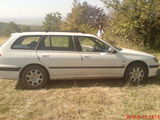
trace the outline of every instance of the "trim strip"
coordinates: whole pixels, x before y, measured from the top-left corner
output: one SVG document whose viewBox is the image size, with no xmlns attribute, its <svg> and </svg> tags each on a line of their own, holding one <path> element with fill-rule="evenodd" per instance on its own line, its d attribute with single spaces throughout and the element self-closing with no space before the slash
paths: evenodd
<svg viewBox="0 0 160 120">
<path fill-rule="evenodd" d="M 0 71 L 18 71 L 22 68 L 21 67 L 15 68 L 10 68 L 4 67 L 0 67 Z"/>
<path fill-rule="evenodd" d="M 89 67 L 85 66 L 87 67 L 49 67 L 49 69 L 91 69 L 96 68 L 100 69 L 107 68 L 125 68 L 125 66 L 87 66 Z"/>
<path fill-rule="evenodd" d="M 149 65 L 150 68 L 158 68 L 160 66 L 158 65 Z"/>
</svg>

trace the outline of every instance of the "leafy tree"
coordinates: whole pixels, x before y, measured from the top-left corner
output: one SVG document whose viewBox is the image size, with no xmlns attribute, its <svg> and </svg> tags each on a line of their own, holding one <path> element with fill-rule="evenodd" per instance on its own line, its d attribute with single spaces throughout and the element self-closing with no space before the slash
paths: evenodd
<svg viewBox="0 0 160 120">
<path fill-rule="evenodd" d="M 84 23 L 83 12 L 84 11 L 80 3 L 79 3 L 75 0 L 73 4 L 73 9 L 72 7 L 71 14 L 70 12 L 67 16 L 67 25 L 69 29 L 69 30 L 73 30 L 78 31 L 80 25 Z"/>
<path fill-rule="evenodd" d="M 19 25 L 13 22 L 6 23 L 2 23 L 1 21 L 0 26 L 0 36 L 8 36 L 13 33 L 20 32 L 26 32 L 31 31 L 31 30 L 30 26 L 23 25 Z"/>
<path fill-rule="evenodd" d="M 111 12 L 112 19 L 112 23 L 110 27 L 112 27 L 112 30 L 110 31 L 114 31 L 114 34 L 118 36 L 121 36 L 128 39 L 134 43 L 141 45 L 147 45 L 151 47 L 159 46 L 160 44 L 160 39 L 159 41 L 160 33 L 160 1 L 158 0 L 124 0 L 120 2 L 119 0 L 102 0 L 106 6 L 107 8 L 111 8 L 112 14 Z"/>
<path fill-rule="evenodd" d="M 8 26 L 8 28 L 9 28 L 11 32 L 20 32 L 21 31 L 18 25 L 13 22 L 10 22 Z"/>
<path fill-rule="evenodd" d="M 102 9 L 102 8 L 90 5 L 86 2 L 85 1 L 82 5 L 85 9 L 85 13 L 84 11 L 85 16 L 86 17 L 84 17 L 89 25 L 93 27 L 98 27 L 100 25 L 106 26 L 105 25 L 107 17 L 104 11 L 104 9 Z"/>
<path fill-rule="evenodd" d="M 8 36 L 12 33 L 18 32 L 22 32 L 21 31 L 18 25 L 13 22 L 10 22 L 10 23 L 3 27 L 2 31 L 4 31 L 0 34 L 7 36 Z"/>
<path fill-rule="evenodd" d="M 21 28 L 21 32 L 27 32 L 31 31 L 31 28 L 28 26 L 21 26 L 20 30 Z"/>
<path fill-rule="evenodd" d="M 82 30 L 86 32 L 92 33 L 97 29 L 99 25 L 105 25 L 106 19 L 107 18 L 105 13 L 104 10 L 104 9 L 94 6 L 91 5 L 86 2 L 81 3 L 76 1 L 77 0 L 74 0 L 73 5 L 71 12 L 67 15 L 67 19 L 65 24 L 63 24 L 63 27 L 69 30 L 74 31 L 78 31 Z M 93 29 L 88 29 L 91 28 Z"/>
<path fill-rule="evenodd" d="M 58 31 L 60 28 L 61 20 L 62 18 L 60 13 L 58 12 L 54 12 L 52 13 L 46 14 L 45 21 L 43 23 L 44 30 L 49 31 Z"/>
</svg>

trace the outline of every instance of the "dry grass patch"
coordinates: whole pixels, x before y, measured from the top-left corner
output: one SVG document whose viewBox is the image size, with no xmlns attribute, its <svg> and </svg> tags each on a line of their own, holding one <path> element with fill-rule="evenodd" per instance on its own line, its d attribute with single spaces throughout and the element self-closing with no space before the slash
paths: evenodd
<svg viewBox="0 0 160 120">
<path fill-rule="evenodd" d="M 0 80 L 0 119 L 5 120 L 124 120 L 125 115 L 130 115 L 134 114 L 137 115 L 160 114 L 160 105 L 159 101 L 160 97 L 159 78 L 158 76 L 157 78 L 153 79 L 147 84 L 143 86 L 127 87 L 123 81 L 118 79 L 88 80 L 81 80 L 75 81 L 71 80 L 63 81 L 50 81 L 45 89 L 37 90 L 26 90 L 15 81 L 13 80 Z"/>
<path fill-rule="evenodd" d="M 0 37 L 0 45 L 4 43 L 8 38 L 6 37 Z"/>
</svg>

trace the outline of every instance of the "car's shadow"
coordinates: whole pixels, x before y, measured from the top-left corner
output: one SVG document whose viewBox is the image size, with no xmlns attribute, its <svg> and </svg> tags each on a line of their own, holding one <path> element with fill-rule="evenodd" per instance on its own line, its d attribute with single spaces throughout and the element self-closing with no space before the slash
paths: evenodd
<svg viewBox="0 0 160 120">
<path fill-rule="evenodd" d="M 75 87 L 87 87 L 102 86 L 117 87 L 121 87 L 125 85 L 125 83 L 123 79 L 83 79 L 79 80 L 49 80 L 46 85 L 47 86 L 42 89 L 57 89 L 66 88 L 64 89 Z M 21 89 L 25 90 L 25 88 L 21 85 L 19 81 L 18 80 L 16 87 L 16 89 L 21 90 L 19 89 L 23 90 Z"/>
<path fill-rule="evenodd" d="M 122 79 L 112 79 L 114 78 L 110 79 L 109 78 L 105 79 L 91 79 L 75 80 L 51 80 L 47 82 L 46 87 L 42 88 L 45 89 L 57 89 L 66 88 L 64 89 L 75 87 L 99 87 L 97 86 L 106 87 L 122 87 L 126 86 L 126 82 Z M 158 74 L 156 77 L 149 78 L 148 81 L 144 84 L 140 86 L 145 86 L 149 84 L 155 84 L 160 85 L 160 71 L 159 69 Z M 21 85 L 19 81 L 18 80 L 16 87 L 17 90 L 25 90 L 25 88 Z"/>
</svg>

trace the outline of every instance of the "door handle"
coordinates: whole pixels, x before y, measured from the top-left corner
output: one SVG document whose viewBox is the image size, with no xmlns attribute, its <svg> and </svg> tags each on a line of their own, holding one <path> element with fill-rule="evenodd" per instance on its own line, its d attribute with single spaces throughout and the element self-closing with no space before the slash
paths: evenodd
<svg viewBox="0 0 160 120">
<path fill-rule="evenodd" d="M 91 56 L 84 56 L 85 59 L 87 59 L 91 58 Z"/>
<path fill-rule="evenodd" d="M 51 55 L 42 55 L 42 57 L 49 57 Z"/>
</svg>

